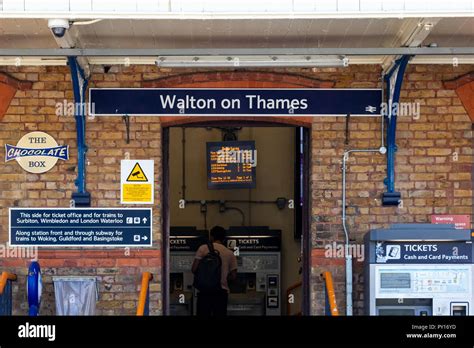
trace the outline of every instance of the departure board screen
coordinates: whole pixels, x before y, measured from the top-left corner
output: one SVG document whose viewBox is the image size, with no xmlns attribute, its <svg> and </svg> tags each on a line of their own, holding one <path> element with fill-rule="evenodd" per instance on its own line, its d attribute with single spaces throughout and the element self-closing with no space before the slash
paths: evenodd
<svg viewBox="0 0 474 348">
<path fill-rule="evenodd" d="M 256 174 L 257 154 L 254 141 L 227 141 L 223 142 L 207 142 L 207 157 L 208 189 L 233 189 L 256 188 Z"/>
</svg>

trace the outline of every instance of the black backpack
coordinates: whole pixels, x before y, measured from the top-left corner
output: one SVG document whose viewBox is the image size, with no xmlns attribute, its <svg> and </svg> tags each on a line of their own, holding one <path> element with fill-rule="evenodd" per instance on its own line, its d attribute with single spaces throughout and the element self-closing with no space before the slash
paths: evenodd
<svg viewBox="0 0 474 348">
<path fill-rule="evenodd" d="M 193 286 L 201 292 L 204 293 L 216 293 L 222 290 L 221 283 L 221 277 L 222 261 L 219 252 L 215 250 L 212 243 L 208 243 L 209 253 L 201 259 L 199 263 L 196 271 L 194 275 L 194 281 Z"/>
</svg>

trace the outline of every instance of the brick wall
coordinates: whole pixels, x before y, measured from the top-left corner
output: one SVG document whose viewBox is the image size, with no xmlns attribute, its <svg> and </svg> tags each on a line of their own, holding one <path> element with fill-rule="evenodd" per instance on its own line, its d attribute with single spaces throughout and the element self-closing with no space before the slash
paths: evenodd
<svg viewBox="0 0 474 348">
<path fill-rule="evenodd" d="M 473 70 L 473 66 L 446 67 L 434 66 L 408 66 L 401 101 L 418 102 L 422 105 L 420 118 L 400 117 L 397 142 L 399 148 L 396 161 L 396 188 L 402 192 L 403 207 L 381 207 L 381 194 L 384 190 L 385 158 L 378 154 L 352 155 L 348 167 L 348 226 L 355 243 L 361 243 L 363 235 L 370 229 L 396 222 L 429 222 L 432 213 L 472 214 L 472 139 L 471 122 L 455 92 L 444 88 L 442 81 L 451 80 Z M 92 193 L 92 206 L 119 207 L 120 161 L 128 151 L 131 158 L 155 158 L 156 187 L 154 213 L 154 248 L 131 251 L 104 249 L 44 250 L 39 254 L 45 277 L 44 314 L 54 314 L 51 275 L 96 275 L 100 283 L 99 314 L 133 314 L 136 308 L 141 271 L 151 271 L 156 277 L 151 287 L 152 313 L 161 314 L 161 129 L 163 120 L 151 117 L 132 117 L 130 124 L 130 144 L 126 144 L 125 126 L 120 117 L 97 118 L 87 121 L 87 142 L 89 147 L 87 171 L 88 190 Z M 75 125 L 73 118 L 55 116 L 55 105 L 64 99 L 73 100 L 69 72 L 66 67 L 7 67 L 3 71 L 14 78 L 33 82 L 30 90 L 18 91 L 0 125 L 0 145 L 15 144 L 21 136 L 30 131 L 37 130 L 48 132 L 60 143 L 71 145 L 70 161 L 60 162 L 49 172 L 42 174 L 27 174 L 14 162 L 4 163 L 4 151 L 0 154 L 0 244 L 8 239 L 8 207 L 67 207 L 74 188 L 76 157 Z M 346 148 L 378 147 L 380 143 L 380 123 L 378 119 L 351 118 L 349 146 L 344 143 L 345 119 L 332 117 L 314 119 L 312 125 L 311 215 L 312 265 L 311 288 L 312 314 L 321 314 L 323 309 L 323 289 L 319 274 L 325 270 L 333 270 L 339 306 L 344 307 L 344 263 L 342 259 L 327 259 L 324 254 L 324 246 L 331 241 L 343 242 L 341 223 L 341 156 Z M 219 79 L 221 86 L 242 87 L 242 81 L 249 80 L 247 87 L 263 87 L 262 83 L 283 87 L 296 86 L 379 87 L 380 69 L 374 66 L 354 66 L 347 69 L 284 69 L 261 72 L 202 72 L 196 75 L 190 70 L 171 71 L 151 66 L 113 67 L 106 73 L 97 66 L 93 71 L 90 85 L 95 87 L 186 86 L 204 84 L 209 87 Z M 0 268 L 17 272 L 21 277 L 14 287 L 15 314 L 26 314 L 25 276 L 27 260 L 2 259 Z M 361 313 L 363 298 L 362 264 L 354 262 L 355 313 Z"/>
<path fill-rule="evenodd" d="M 473 135 L 471 121 L 454 90 L 444 89 L 442 81 L 451 79 L 472 70 L 473 66 L 452 67 L 448 66 L 411 66 L 407 68 L 400 101 L 421 104 L 420 117 L 399 117 L 397 129 L 396 190 L 401 192 L 403 207 L 381 207 L 381 195 L 384 190 L 383 180 L 386 176 L 386 157 L 379 154 L 351 154 L 347 170 L 347 223 L 351 238 L 356 244 L 362 244 L 364 234 L 371 229 L 386 227 L 390 224 L 410 222 L 429 223 L 431 214 L 472 214 L 473 203 L 472 192 Z M 312 137 L 312 235 L 313 247 L 322 248 L 333 241 L 345 242 L 341 223 L 342 175 L 341 165 L 344 149 L 376 148 L 380 146 L 380 120 L 354 117 L 350 121 L 350 143 L 345 146 L 345 120 L 341 118 L 314 118 Z M 339 307 L 345 309 L 345 270 L 343 260 L 325 261 L 324 252 L 313 252 L 312 289 L 312 313 L 319 314 L 323 312 L 324 296 L 320 274 L 324 270 L 333 271 Z M 358 67 L 359 69 L 336 79 L 336 87 L 377 87 L 380 74 L 376 67 Z M 354 314 L 363 314 L 363 263 L 354 261 Z"/>
<path fill-rule="evenodd" d="M 44 294 L 41 314 L 55 314 L 52 275 L 91 275 L 97 277 L 99 284 L 98 314 L 135 314 L 142 271 L 151 271 L 157 280 L 150 285 L 151 313 L 161 314 L 161 218 L 160 214 L 161 172 L 161 125 L 156 118 L 149 117 L 131 118 L 130 127 L 130 144 L 126 144 L 125 125 L 120 117 L 88 119 L 86 136 L 89 149 L 87 159 L 87 188 L 92 194 L 92 207 L 120 207 L 120 162 L 128 152 L 131 159 L 155 158 L 155 195 L 153 236 L 154 240 L 152 249 L 115 249 L 97 248 L 84 250 L 76 249 L 47 250 L 41 249 L 39 259 L 44 275 Z M 30 131 L 37 130 L 49 133 L 61 144 L 70 145 L 70 158 L 67 162 L 59 161 L 53 169 L 43 174 L 29 174 L 22 170 L 15 161 L 4 163 L 4 150 L 0 156 L 0 243 L 8 241 L 8 207 L 69 207 L 72 193 L 75 189 L 77 154 L 75 124 L 74 118 L 70 116 L 56 116 L 56 105 L 65 99 L 72 101 L 72 90 L 68 67 L 24 67 L 20 68 L 9 68 L 6 72 L 20 80 L 33 81 L 32 90 L 18 91 L 0 125 L 0 147 L 6 143 L 15 144 L 22 135 Z M 15 314 L 27 314 L 27 308 L 25 278 L 28 259 L 0 260 L 0 268 L 13 271 L 21 275 L 14 285 Z M 131 71 L 119 75 L 94 74 L 91 85 L 109 84 L 118 87 L 138 87 L 142 76 Z"/>
</svg>

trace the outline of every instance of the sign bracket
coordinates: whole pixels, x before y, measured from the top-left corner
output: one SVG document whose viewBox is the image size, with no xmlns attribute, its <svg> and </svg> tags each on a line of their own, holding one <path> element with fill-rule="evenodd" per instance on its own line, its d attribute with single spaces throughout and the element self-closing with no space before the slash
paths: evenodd
<svg viewBox="0 0 474 348">
<path fill-rule="evenodd" d="M 410 55 L 404 55 L 396 61 L 394 66 L 385 76 L 385 81 L 387 88 L 387 101 L 388 103 L 387 114 L 382 116 L 387 120 L 388 125 L 387 130 L 387 176 L 384 180 L 384 184 L 387 186 L 387 190 L 383 194 L 382 201 L 382 205 L 389 206 L 398 205 L 400 202 L 401 196 L 400 192 L 395 192 L 395 157 L 397 149 L 396 144 L 396 130 L 399 99 L 405 71 L 409 61 L 413 57 Z"/>
</svg>

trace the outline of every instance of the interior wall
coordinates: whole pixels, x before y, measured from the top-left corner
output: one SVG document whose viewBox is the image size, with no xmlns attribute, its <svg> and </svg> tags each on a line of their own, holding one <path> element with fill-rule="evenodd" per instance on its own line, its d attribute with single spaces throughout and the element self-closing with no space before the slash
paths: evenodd
<svg viewBox="0 0 474 348">
<path fill-rule="evenodd" d="M 186 200 L 275 200 L 279 197 L 294 199 L 295 127 L 245 127 L 238 131 L 238 140 L 255 140 L 257 150 L 256 189 L 246 189 L 207 190 L 206 142 L 217 141 L 222 141 L 222 134 L 221 130 L 213 128 L 190 127 L 185 129 L 185 177 L 186 183 L 185 196 Z M 275 204 L 228 203 L 227 206 L 234 206 L 240 208 L 244 213 L 246 226 L 270 226 L 271 229 L 282 229 L 282 296 L 284 296 L 287 288 L 301 279 L 298 271 L 300 266 L 297 260 L 300 254 L 300 242 L 294 239 L 294 210 L 287 208 L 279 210 Z M 182 163 L 183 137 L 183 127 L 170 127 L 169 151 L 170 189 L 170 226 L 196 226 L 200 229 L 205 228 L 203 215 L 200 211 L 200 204 L 189 204 L 183 209 L 179 209 L 179 201 L 182 197 L 183 192 L 182 183 L 183 167 Z M 242 215 L 233 209 L 220 214 L 218 205 L 209 205 L 207 213 L 207 229 L 217 224 L 225 227 L 242 225 Z M 282 301 L 283 305 L 282 313 L 286 313 L 286 301 Z"/>
</svg>

